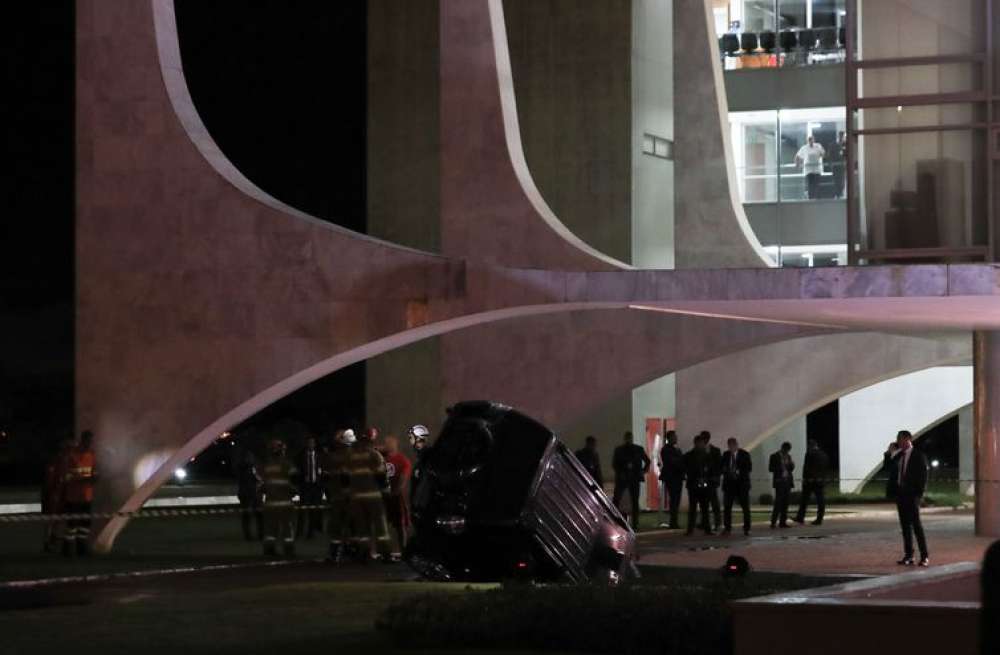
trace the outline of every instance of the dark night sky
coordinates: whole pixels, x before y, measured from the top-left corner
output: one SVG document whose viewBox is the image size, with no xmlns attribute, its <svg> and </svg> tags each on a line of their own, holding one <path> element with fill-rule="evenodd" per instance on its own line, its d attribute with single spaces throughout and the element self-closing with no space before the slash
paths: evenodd
<svg viewBox="0 0 1000 655">
<path fill-rule="evenodd" d="M 221 148 L 254 182 L 283 201 L 319 217 L 358 231 L 365 231 L 366 3 L 362 0 L 323 3 L 306 0 L 178 0 L 177 11 L 182 51 L 195 102 Z M 5 89 L 10 115 L 5 124 L 5 153 L 14 175 L 4 176 L 4 213 L 0 225 L 0 429 L 13 436 L 0 442 L 0 483 L 35 479 L 47 448 L 72 432 L 74 139 L 74 1 L 48 0 L 21 4 L 3 42 Z M 360 364 L 323 379 L 264 412 L 258 420 L 272 423 L 291 417 L 322 430 L 333 424 L 364 421 L 364 365 Z"/>
</svg>

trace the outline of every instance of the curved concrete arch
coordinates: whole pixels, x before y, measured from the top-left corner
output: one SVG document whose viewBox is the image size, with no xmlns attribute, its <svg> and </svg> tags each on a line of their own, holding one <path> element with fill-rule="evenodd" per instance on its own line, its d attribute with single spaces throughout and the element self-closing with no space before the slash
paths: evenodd
<svg viewBox="0 0 1000 655">
<path fill-rule="evenodd" d="M 185 133 L 211 168 L 241 193 L 278 212 L 360 241 L 399 250 L 433 257 L 437 255 L 375 238 L 314 217 L 275 198 L 250 180 L 231 162 L 212 137 L 204 123 L 192 99 L 184 72 L 177 29 L 174 0 L 151 0 L 152 19 L 160 72 L 165 90 L 174 114 L 181 124 Z"/>
<path fill-rule="evenodd" d="M 525 157 L 520 129 L 502 0 L 488 0 L 488 7 L 503 119 L 504 134 L 513 169 L 525 195 L 539 217 L 554 233 L 579 250 L 609 266 L 620 269 L 632 269 L 633 267 L 599 251 L 583 241 L 560 221 L 543 197 L 532 176 Z"/>
<path fill-rule="evenodd" d="M 968 414 L 971 421 L 972 403 L 967 403 L 946 411 L 943 415 L 916 430 L 912 430 L 915 443 L 928 432 L 953 417 Z M 883 463 L 881 452 L 874 466 L 861 480 L 854 490 L 860 491 L 876 475 L 882 470 Z M 972 482 L 971 478 L 973 474 L 971 466 L 966 472 L 964 464 L 960 461 L 960 473 L 959 477 L 963 487 L 971 487 Z M 961 436 L 960 431 L 959 460 L 963 459 Z M 971 442 L 966 446 L 971 450 L 972 446 Z M 971 488 L 965 493 L 972 495 Z"/>
<path fill-rule="evenodd" d="M 567 270 L 627 270 L 631 267 L 596 250 L 574 235 L 553 213 L 536 187 L 523 154 L 502 4 L 499 0 L 442 0 L 440 4 L 441 170 L 441 233 L 442 253 L 449 256 L 474 258 L 507 266 L 528 268 L 537 267 Z"/>
<path fill-rule="evenodd" d="M 677 375 L 677 423 L 679 437 L 689 440 L 699 430 L 706 429 L 721 437 L 738 436 L 744 448 L 750 449 L 796 418 L 847 394 L 898 376 L 937 366 L 968 361 L 971 356 L 971 340 L 968 335 L 948 335 L 933 337 L 905 336 L 875 333 L 845 333 L 822 335 L 756 347 L 711 360 L 681 371 Z M 851 358 L 851 366 L 843 366 L 844 357 Z"/>
<path fill-rule="evenodd" d="M 315 363 L 258 392 L 212 421 L 171 452 L 149 453 L 139 459 L 149 471 L 136 488 L 121 506 L 120 512 L 135 511 L 186 462 L 213 443 L 220 434 L 305 385 L 349 365 L 420 340 L 447 333 L 454 339 L 445 360 L 461 359 L 463 371 L 452 365 L 446 380 L 445 398 L 489 398 L 509 403 L 557 427 L 603 403 L 621 389 L 630 388 L 707 358 L 772 341 L 809 334 L 804 328 L 762 322 L 742 329 L 729 320 L 652 314 L 609 303 L 566 303 L 497 310 L 445 320 L 373 341 Z M 551 374 L 563 377 L 573 362 L 599 365 L 603 361 L 619 361 L 614 374 L 602 377 L 600 385 L 578 385 L 576 395 L 560 394 L 555 404 L 537 389 L 559 385 Z M 546 337 L 526 341 L 559 346 L 558 352 L 548 351 L 545 362 L 522 357 L 504 369 L 499 363 L 511 363 L 509 342 L 525 341 L 525 331 Z M 584 355 L 596 337 L 599 341 L 612 330 L 627 338 L 644 338 L 649 349 L 636 349 L 634 340 L 615 339 L 607 356 L 587 359 Z M 98 546 L 107 549 L 128 520 L 120 517 L 112 519 L 98 537 Z M 477 347 L 480 343 L 492 343 L 490 350 Z M 517 380 L 532 380 L 532 385 L 517 384 Z M 472 354 L 494 360 L 473 359 Z"/>
<path fill-rule="evenodd" d="M 710 0 L 689 0 L 673 2 L 674 20 L 675 178 L 675 260 L 677 268 L 714 268 L 775 267 L 776 263 L 766 254 L 751 227 L 738 197 L 734 159 L 727 127 L 728 109 Z"/>
<path fill-rule="evenodd" d="M 851 492 L 859 490 L 870 476 L 869 463 L 881 457 L 887 442 L 891 440 L 899 429 L 908 429 L 916 435 L 921 434 L 942 419 L 955 413 L 973 401 L 973 380 L 972 367 L 967 365 L 929 368 L 893 378 L 846 395 L 840 400 L 841 454 L 840 473 L 842 490 Z"/>
</svg>

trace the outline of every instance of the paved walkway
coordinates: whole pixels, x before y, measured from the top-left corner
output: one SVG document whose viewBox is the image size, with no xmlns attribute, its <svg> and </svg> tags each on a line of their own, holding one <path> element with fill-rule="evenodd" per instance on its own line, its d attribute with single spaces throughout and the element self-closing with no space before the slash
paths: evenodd
<svg viewBox="0 0 1000 655">
<path fill-rule="evenodd" d="M 881 575 L 901 572 L 895 561 L 902 555 L 902 544 L 894 506 L 886 504 L 851 508 L 852 513 L 829 515 L 823 526 L 806 525 L 772 530 L 765 524 L 755 524 L 749 538 L 742 535 L 722 536 L 684 535 L 682 531 L 659 531 L 639 534 L 642 564 L 701 568 L 721 566 L 730 554 L 745 556 L 756 570 L 820 574 L 838 574 Z M 994 539 L 973 536 L 973 512 L 969 510 L 936 509 L 925 510 L 922 516 L 927 535 L 932 565 L 981 560 L 984 552 Z"/>
</svg>

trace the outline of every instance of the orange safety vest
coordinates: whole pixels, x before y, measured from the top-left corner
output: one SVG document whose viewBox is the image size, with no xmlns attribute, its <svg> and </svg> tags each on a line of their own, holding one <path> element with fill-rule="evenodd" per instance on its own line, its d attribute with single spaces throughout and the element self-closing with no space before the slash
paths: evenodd
<svg viewBox="0 0 1000 655">
<path fill-rule="evenodd" d="M 65 501 L 72 503 L 89 503 L 93 501 L 94 489 L 94 479 L 96 472 L 96 461 L 95 454 L 89 450 L 85 451 L 73 450 L 67 455 L 66 474 Z"/>
</svg>

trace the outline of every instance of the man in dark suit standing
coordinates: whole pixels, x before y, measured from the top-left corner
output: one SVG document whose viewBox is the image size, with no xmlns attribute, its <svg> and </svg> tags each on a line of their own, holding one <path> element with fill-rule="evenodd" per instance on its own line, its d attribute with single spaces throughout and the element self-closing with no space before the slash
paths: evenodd
<svg viewBox="0 0 1000 655">
<path fill-rule="evenodd" d="M 722 454 L 720 449 L 710 443 L 712 434 L 708 431 L 702 431 L 700 434 L 706 445 L 708 455 L 709 475 L 708 501 L 712 509 L 713 525 L 713 530 L 718 531 L 721 523 L 721 512 L 718 492 L 721 483 L 722 469 Z"/>
<path fill-rule="evenodd" d="M 781 445 L 780 451 L 772 454 L 769 459 L 769 471 L 772 475 L 772 485 L 775 491 L 774 503 L 769 526 L 773 529 L 778 525 L 782 528 L 790 527 L 787 522 L 787 513 L 790 493 L 794 485 L 793 473 L 794 469 L 794 463 L 790 455 L 791 445 L 788 441 Z"/>
<path fill-rule="evenodd" d="M 723 534 L 730 535 L 732 526 L 732 512 L 734 501 L 739 502 L 743 515 L 743 534 L 749 536 L 751 526 L 750 505 L 749 500 L 751 485 L 752 462 L 749 453 L 739 447 L 737 439 L 730 437 L 727 441 L 727 451 L 721 456 L 722 481 L 724 512 L 724 529 Z"/>
<path fill-rule="evenodd" d="M 679 524 L 678 520 L 681 496 L 685 474 L 684 455 L 677 445 L 677 436 L 675 431 L 671 430 L 666 433 L 665 443 L 660 452 L 660 473 L 659 478 L 662 484 L 664 497 L 669 499 L 669 520 L 668 529 L 679 529 Z"/>
<path fill-rule="evenodd" d="M 305 528 L 306 539 L 311 539 L 314 533 L 323 533 L 323 509 L 319 506 L 323 504 L 323 496 L 322 473 L 320 461 L 321 457 L 315 437 L 310 436 L 306 440 L 305 447 L 299 455 L 296 462 L 298 473 L 296 480 L 300 493 L 300 505 L 314 508 L 297 512 L 296 536 L 301 537 Z"/>
<path fill-rule="evenodd" d="M 700 433 L 694 440 L 694 447 L 684 455 L 685 474 L 689 501 L 689 508 L 686 534 L 691 535 L 694 531 L 700 509 L 701 519 L 698 524 L 708 535 L 715 534 L 709 524 L 708 509 L 709 468 L 707 442 Z"/>
<path fill-rule="evenodd" d="M 604 484 L 599 455 L 596 445 L 596 438 L 592 435 L 586 437 L 585 443 L 585 447 L 575 452 L 576 457 L 593 478 L 598 485 L 603 489 Z"/>
<path fill-rule="evenodd" d="M 812 524 L 817 526 L 822 524 L 825 513 L 825 477 L 828 469 L 829 461 L 828 457 L 819 447 L 815 440 L 810 439 L 803 463 L 801 500 L 797 514 L 794 520 L 800 524 L 804 523 L 810 496 L 815 495 L 817 506 L 817 515 Z"/>
<path fill-rule="evenodd" d="M 909 431 L 903 430 L 898 432 L 896 442 L 898 450 L 890 459 L 888 491 L 890 495 L 895 497 L 904 546 L 904 553 L 898 564 L 908 566 L 914 565 L 913 535 L 916 535 L 917 543 L 920 553 L 919 566 L 929 566 L 929 555 L 925 535 L 920 516 L 920 504 L 927 485 L 928 477 L 928 464 L 925 455 L 913 448 L 912 435 Z"/>
<path fill-rule="evenodd" d="M 616 448 L 613 455 L 613 467 L 615 474 L 615 484 L 613 498 L 614 503 L 617 508 L 624 493 L 629 493 L 631 506 L 629 520 L 634 530 L 638 528 L 639 510 L 639 499 L 640 485 L 650 466 L 650 461 L 644 449 L 640 446 L 633 443 L 633 432 L 626 431 L 623 439 L 624 443 Z"/>
</svg>

